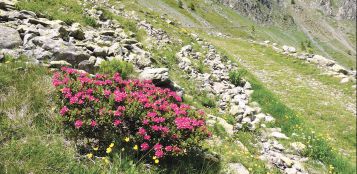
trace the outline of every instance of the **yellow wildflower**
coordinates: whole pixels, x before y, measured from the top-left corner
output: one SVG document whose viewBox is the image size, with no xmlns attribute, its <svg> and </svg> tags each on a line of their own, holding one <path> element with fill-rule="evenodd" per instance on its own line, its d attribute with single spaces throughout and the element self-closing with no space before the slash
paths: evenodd
<svg viewBox="0 0 357 174">
<path fill-rule="evenodd" d="M 92 155 L 94 154 L 90 153 L 85 156 L 88 156 L 86 157 L 90 159 L 94 156 Z"/>
<path fill-rule="evenodd" d="M 114 143 L 112 143 L 108 146 L 111 148 L 114 147 Z"/>
<path fill-rule="evenodd" d="M 138 150 L 138 146 L 136 144 L 133 148 L 134 150 Z"/>
<path fill-rule="evenodd" d="M 152 159 L 155 160 L 158 158 L 155 156 L 153 156 Z"/>
<path fill-rule="evenodd" d="M 122 148 L 121 151 L 124 151 L 125 149 L 126 148 Z"/>
<path fill-rule="evenodd" d="M 129 142 L 130 140 L 129 136 L 128 138 L 127 136 L 124 140 L 125 142 Z"/>
<path fill-rule="evenodd" d="M 159 160 L 157 158 L 154 162 L 156 163 L 154 164 L 158 164 L 159 162 Z"/>
<path fill-rule="evenodd" d="M 93 147 L 93 150 L 96 151 L 100 148 L 97 147 Z"/>
<path fill-rule="evenodd" d="M 112 152 L 112 148 L 108 147 L 106 150 L 106 154 L 107 152 L 108 154 Z"/>
</svg>

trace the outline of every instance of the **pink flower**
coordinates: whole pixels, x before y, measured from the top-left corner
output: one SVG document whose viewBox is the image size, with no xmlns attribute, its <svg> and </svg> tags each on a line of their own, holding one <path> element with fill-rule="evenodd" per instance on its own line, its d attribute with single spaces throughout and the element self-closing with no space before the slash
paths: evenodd
<svg viewBox="0 0 357 174">
<path fill-rule="evenodd" d="M 150 140 L 151 138 L 151 136 L 149 135 L 145 135 L 144 138 L 146 140 Z"/>
<path fill-rule="evenodd" d="M 178 117 L 175 119 L 175 123 L 178 129 L 193 129 L 193 126 L 191 124 L 191 119 L 188 117 Z"/>
<path fill-rule="evenodd" d="M 150 127 L 155 131 L 159 131 L 160 129 L 160 127 L 156 125 L 154 125 Z"/>
<path fill-rule="evenodd" d="M 75 128 L 79 129 L 81 126 L 82 128 L 83 122 L 80 120 L 76 120 L 74 126 L 75 124 Z"/>
<path fill-rule="evenodd" d="M 173 151 L 177 153 L 181 152 L 181 149 L 179 147 L 175 146 L 173 147 Z"/>
<path fill-rule="evenodd" d="M 145 124 L 146 126 L 149 122 L 149 120 L 145 119 L 143 121 L 144 126 Z"/>
<path fill-rule="evenodd" d="M 158 150 L 155 152 L 155 156 L 159 158 L 163 157 L 164 153 L 162 150 Z"/>
<path fill-rule="evenodd" d="M 60 111 L 60 114 L 63 116 L 70 110 L 66 107 L 68 106 L 64 106 Z"/>
<path fill-rule="evenodd" d="M 161 117 L 156 117 L 151 120 L 156 123 L 160 123 L 165 121 L 165 118 Z"/>
<path fill-rule="evenodd" d="M 172 151 L 173 147 L 172 149 L 172 146 L 166 146 L 165 149 L 167 151 Z"/>
<path fill-rule="evenodd" d="M 116 126 L 117 126 L 122 123 L 120 120 L 114 120 L 113 124 Z"/>
<path fill-rule="evenodd" d="M 97 122 L 94 120 L 91 121 L 91 126 L 94 127 L 97 125 Z"/>
<path fill-rule="evenodd" d="M 149 149 L 149 147 L 148 143 L 144 142 L 146 143 L 142 143 L 140 146 L 143 152 L 144 151 L 145 151 Z"/>
<path fill-rule="evenodd" d="M 162 145 L 158 143 L 154 145 L 154 148 L 156 151 L 161 150 L 162 146 Z"/>
<path fill-rule="evenodd" d="M 143 136 L 146 135 L 146 130 L 144 128 L 140 127 L 138 131 L 138 134 Z"/>
<path fill-rule="evenodd" d="M 120 92 L 119 90 L 115 90 L 114 93 L 115 100 L 116 102 L 120 102 L 124 100 L 127 96 L 128 95 L 124 92 Z"/>
<path fill-rule="evenodd" d="M 121 116 L 123 114 L 119 111 L 114 111 L 114 116 Z"/>
<path fill-rule="evenodd" d="M 164 126 L 163 127 L 162 126 L 160 130 L 164 133 L 165 133 L 165 134 L 169 132 L 169 128 Z"/>
<path fill-rule="evenodd" d="M 146 115 L 149 117 L 153 117 L 157 116 L 157 113 L 155 112 L 150 112 Z"/>
<path fill-rule="evenodd" d="M 104 95 L 107 97 L 111 95 L 111 91 L 109 90 L 104 90 Z"/>
</svg>

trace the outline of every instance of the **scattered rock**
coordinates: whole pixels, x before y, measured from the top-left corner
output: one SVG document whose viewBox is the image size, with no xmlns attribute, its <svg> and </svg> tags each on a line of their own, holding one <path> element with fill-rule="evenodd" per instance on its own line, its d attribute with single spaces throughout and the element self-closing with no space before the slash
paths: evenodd
<svg viewBox="0 0 357 174">
<path fill-rule="evenodd" d="M 59 60 L 61 61 L 50 61 L 50 66 L 48 67 L 53 68 L 58 68 L 58 69 L 64 66 L 67 67 L 71 67 L 73 66 L 69 63 L 63 60 Z"/>
<path fill-rule="evenodd" d="M 249 172 L 242 164 L 238 163 L 229 163 L 228 166 L 230 172 L 232 172 L 232 174 L 249 174 Z"/>
<path fill-rule="evenodd" d="M 152 80 L 154 84 L 161 85 L 166 85 L 172 82 L 169 79 L 169 77 L 168 68 L 145 68 L 139 75 L 139 79 L 144 80 Z"/>
<path fill-rule="evenodd" d="M 220 124 L 225 130 L 228 135 L 232 136 L 233 134 L 233 125 L 232 125 L 228 123 L 222 118 L 218 117 L 208 114 L 207 117 L 208 117 L 207 122 L 207 124 L 212 126 L 213 125 L 216 123 Z"/>
<path fill-rule="evenodd" d="M 0 26 L 0 49 L 10 49 L 15 48 L 21 45 L 22 45 L 22 41 L 18 32 L 18 31 L 12 28 L 1 25 Z"/>
</svg>

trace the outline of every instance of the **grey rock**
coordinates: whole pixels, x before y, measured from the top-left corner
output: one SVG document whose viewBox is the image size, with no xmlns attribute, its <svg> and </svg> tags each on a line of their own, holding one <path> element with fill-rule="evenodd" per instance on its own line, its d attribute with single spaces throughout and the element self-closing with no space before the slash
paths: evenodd
<svg viewBox="0 0 357 174">
<path fill-rule="evenodd" d="M 249 174 L 249 172 L 242 164 L 238 163 L 230 163 L 229 162 L 228 167 L 231 173 L 232 172 L 234 174 Z"/>
<path fill-rule="evenodd" d="M 93 55 L 99 57 L 106 57 L 108 54 L 108 48 L 106 47 L 102 47 L 96 46 L 93 51 Z"/>
<path fill-rule="evenodd" d="M 53 68 L 60 68 L 64 66 L 68 67 L 72 67 L 73 66 L 69 63 L 63 60 L 59 60 L 61 61 L 50 61 L 50 66 L 48 67 Z"/>
<path fill-rule="evenodd" d="M 220 124 L 224 129 L 228 135 L 232 136 L 233 134 L 233 125 L 230 124 L 226 122 L 223 118 L 217 117 L 213 115 L 208 114 L 207 116 L 208 118 L 206 122 L 207 122 L 207 124 L 212 126 L 216 123 Z"/>
<path fill-rule="evenodd" d="M 154 84 L 166 84 L 170 83 L 169 77 L 168 68 L 147 68 L 139 74 L 139 79 L 144 80 L 152 80 Z"/>
<path fill-rule="evenodd" d="M 94 65 L 95 62 L 88 60 L 84 60 L 82 61 L 78 64 L 78 68 L 85 71 L 89 73 L 94 73 L 96 69 L 97 69 Z"/>
<path fill-rule="evenodd" d="M 284 52 L 291 53 L 296 53 L 296 48 L 290 46 L 284 45 L 282 48 Z"/>
<path fill-rule="evenodd" d="M 73 23 L 70 28 L 69 30 L 69 34 L 70 36 L 76 38 L 74 39 L 83 40 L 85 39 L 85 34 L 82 29 L 81 25 L 78 23 Z"/>
<path fill-rule="evenodd" d="M 278 139 L 289 139 L 286 135 L 280 132 L 273 132 L 269 135 L 271 136 Z"/>
<path fill-rule="evenodd" d="M 0 25 L 0 49 L 10 49 L 15 48 L 21 45 L 22 45 L 22 41 L 18 32 L 18 31 L 12 28 L 7 27 L 2 25 Z"/>
<path fill-rule="evenodd" d="M 294 142 L 290 144 L 291 148 L 297 153 L 299 154 L 303 152 L 306 148 L 306 145 L 302 144 L 304 143 L 298 142 Z"/>
<path fill-rule="evenodd" d="M 349 74 L 349 73 L 345 68 L 340 65 L 336 64 L 334 64 L 330 69 L 335 72 L 344 74 L 345 75 Z"/>
<path fill-rule="evenodd" d="M 40 24 L 41 25 L 45 27 L 47 27 L 51 25 L 52 24 L 48 23 L 46 19 L 40 18 L 37 19 L 33 18 L 29 18 L 28 21 L 30 23 L 36 25 Z"/>
<path fill-rule="evenodd" d="M 314 55 L 312 59 L 311 60 L 312 62 L 322 66 L 331 66 L 335 65 L 335 61 L 331 60 L 320 55 Z"/>
</svg>

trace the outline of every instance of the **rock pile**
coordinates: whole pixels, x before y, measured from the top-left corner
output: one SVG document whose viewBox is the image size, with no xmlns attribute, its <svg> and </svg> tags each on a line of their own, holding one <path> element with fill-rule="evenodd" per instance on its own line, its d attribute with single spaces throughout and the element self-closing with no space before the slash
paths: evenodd
<svg viewBox="0 0 357 174">
<path fill-rule="evenodd" d="M 165 31 L 161 29 L 157 29 L 155 28 L 149 23 L 145 21 L 141 21 L 138 23 L 138 27 L 144 29 L 148 34 L 150 36 L 154 39 L 159 46 L 162 46 L 171 43 L 171 39 L 170 38 L 166 33 Z"/>
<path fill-rule="evenodd" d="M 337 77 L 341 79 L 340 83 L 346 83 L 350 81 L 355 82 L 356 82 L 356 70 L 352 71 L 345 68 L 337 63 L 336 61 L 332 60 L 320 55 L 305 53 L 301 52 L 297 52 L 296 48 L 289 46 L 285 45 L 280 48 L 279 48 L 278 44 L 275 43 L 271 44 L 270 41 L 265 41 L 260 43 L 262 45 L 271 47 L 276 51 L 283 54 L 288 55 L 293 58 L 303 60 L 309 63 L 312 63 L 325 70 L 327 75 L 333 76 Z"/>
<path fill-rule="evenodd" d="M 99 24 L 106 23 L 98 28 L 84 27 L 77 23 L 69 25 L 59 20 L 49 20 L 45 18 L 41 18 L 33 12 L 15 10 L 11 4 L 0 6 L 0 42 L 1 54 L 9 54 L 18 57 L 22 55 L 32 58 L 34 63 L 51 63 L 51 61 L 66 61 L 62 63 L 91 72 L 104 60 L 123 60 L 130 61 L 140 69 L 151 66 L 151 54 L 143 49 L 142 45 L 134 38 L 127 35 L 119 24 L 109 19 L 98 19 Z"/>
</svg>

